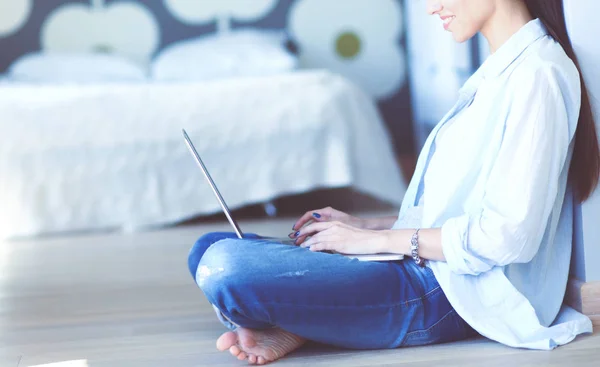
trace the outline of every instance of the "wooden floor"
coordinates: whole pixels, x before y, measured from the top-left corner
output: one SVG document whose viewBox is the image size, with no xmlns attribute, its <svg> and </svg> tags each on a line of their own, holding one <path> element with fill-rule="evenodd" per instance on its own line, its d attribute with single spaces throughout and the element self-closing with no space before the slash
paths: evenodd
<svg viewBox="0 0 600 367">
<path fill-rule="evenodd" d="M 224 330 L 214 316 L 210 307 L 189 276 L 186 263 L 188 249 L 199 235 L 208 231 L 230 229 L 225 223 L 132 234 L 109 234 L 0 243 L 0 366 L 32 366 L 71 361 L 54 365 L 58 367 L 101 366 L 147 367 L 158 366 L 239 366 L 246 365 L 215 349 L 215 340 Z M 600 334 L 578 338 L 575 342 L 551 352 L 516 350 L 482 339 L 436 346 L 382 351 L 351 351 L 310 345 L 274 364 L 284 366 L 435 366 L 600 366 Z M 279 236 L 287 234 L 292 224 L 291 220 L 245 222 L 244 230 Z"/>
</svg>

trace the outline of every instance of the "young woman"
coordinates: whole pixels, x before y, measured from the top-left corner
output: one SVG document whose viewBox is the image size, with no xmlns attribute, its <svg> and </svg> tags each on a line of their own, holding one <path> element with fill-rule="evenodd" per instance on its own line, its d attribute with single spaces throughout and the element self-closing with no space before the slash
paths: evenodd
<svg viewBox="0 0 600 367">
<path fill-rule="evenodd" d="M 466 41 L 480 31 L 488 40 L 492 55 L 461 89 L 459 101 L 432 132 L 423 149 L 398 217 L 363 220 L 329 208 L 308 212 L 295 223 L 292 235 L 298 247 L 264 241 L 258 236 L 239 241 L 233 234 L 214 233 L 203 236 L 190 251 L 189 269 L 223 323 L 232 330 L 219 337 L 216 348 L 257 365 L 276 360 L 311 340 L 336 346 L 360 349 L 381 349 L 455 341 L 479 334 L 513 347 L 551 349 L 593 329 L 589 319 L 562 304 L 569 272 L 575 206 L 589 197 L 597 185 L 600 169 L 600 153 L 589 100 L 567 32 L 561 0 L 428 0 L 428 13 L 439 17 L 458 42 Z M 405 253 L 405 260 L 393 262 L 359 262 L 324 250 L 342 253 Z"/>
</svg>

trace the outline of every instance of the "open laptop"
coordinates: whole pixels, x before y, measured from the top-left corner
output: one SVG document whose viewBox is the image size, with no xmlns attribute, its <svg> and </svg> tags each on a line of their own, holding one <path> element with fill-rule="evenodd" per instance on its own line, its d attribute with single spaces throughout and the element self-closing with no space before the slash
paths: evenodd
<svg viewBox="0 0 600 367">
<path fill-rule="evenodd" d="M 208 171 L 186 131 L 182 129 L 183 134 L 186 144 L 198 165 L 202 171 L 217 199 L 224 213 L 238 238 L 243 239 L 244 235 L 238 223 L 233 217 L 231 212 Z M 401 260 L 405 257 L 400 254 L 383 253 L 381 254 L 370 254 L 366 255 L 362 254 L 339 254 L 347 257 L 357 259 L 361 261 L 392 261 Z M 262 240 L 291 245 L 295 245 L 294 240 L 287 237 L 283 238 L 262 238 Z"/>
</svg>

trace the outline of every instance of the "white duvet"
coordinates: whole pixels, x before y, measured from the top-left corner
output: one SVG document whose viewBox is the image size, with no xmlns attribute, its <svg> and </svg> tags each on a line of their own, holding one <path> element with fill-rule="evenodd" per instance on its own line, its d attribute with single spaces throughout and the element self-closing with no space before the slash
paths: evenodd
<svg viewBox="0 0 600 367">
<path fill-rule="evenodd" d="M 230 207 L 234 209 L 248 204 L 264 202 L 282 195 L 327 187 L 349 187 L 399 205 L 406 189 L 395 160 L 389 138 L 372 100 L 345 79 L 326 72 L 304 72 L 275 77 L 242 79 L 200 84 L 125 84 L 42 86 L 1 83 L 0 91 L 0 238 L 75 231 L 107 229 L 138 229 L 172 224 L 195 216 L 220 212 L 220 207 L 182 139 L 181 127 L 187 130 Z"/>
</svg>

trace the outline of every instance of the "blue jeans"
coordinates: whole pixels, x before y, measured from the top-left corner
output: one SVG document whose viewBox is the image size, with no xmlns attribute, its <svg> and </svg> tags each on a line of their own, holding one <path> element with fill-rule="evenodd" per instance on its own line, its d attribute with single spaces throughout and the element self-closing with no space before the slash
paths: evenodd
<svg viewBox="0 0 600 367">
<path fill-rule="evenodd" d="M 390 262 L 363 262 L 336 254 L 313 252 L 304 248 L 266 241 L 258 235 L 246 235 L 244 240 L 237 239 L 233 233 L 210 233 L 201 237 L 190 251 L 188 262 L 190 272 L 210 303 L 214 306 L 221 321 L 230 329 L 241 327 L 259 329 L 278 327 L 310 340 L 335 346 L 356 349 L 380 349 L 448 342 L 466 339 L 476 334 L 451 306 L 430 269 L 417 266 L 412 259 Z"/>
</svg>

